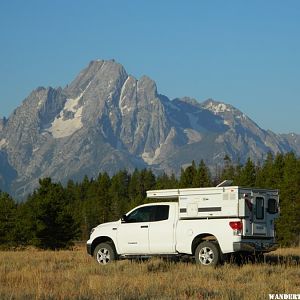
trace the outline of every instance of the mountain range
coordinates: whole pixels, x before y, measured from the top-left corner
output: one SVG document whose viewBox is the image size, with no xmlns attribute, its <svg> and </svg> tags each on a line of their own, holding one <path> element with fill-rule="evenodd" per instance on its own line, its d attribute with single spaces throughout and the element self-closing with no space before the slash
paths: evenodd
<svg viewBox="0 0 300 300">
<path fill-rule="evenodd" d="M 8 192 L 18 199 L 22 199 L 37 186 L 39 178 L 50 177 L 55 181 L 66 183 L 69 179 L 80 180 L 86 175 L 96 177 L 99 172 L 106 171 L 111 175 L 121 169 L 132 171 L 136 168 L 150 168 L 155 172 L 178 173 L 193 160 L 197 162 L 203 159 L 212 169 L 216 166 L 221 165 L 226 154 L 234 161 L 244 162 L 248 157 L 255 161 L 262 161 L 269 151 L 273 153 L 293 151 L 300 156 L 300 134 L 278 134 L 261 128 L 241 111 L 231 105 L 209 99 L 201 103 L 194 99 L 187 97 L 170 100 L 167 96 L 159 94 L 155 82 L 147 76 L 143 76 L 139 79 L 127 74 L 123 66 L 113 60 L 96 60 L 89 63 L 70 84 L 64 88 L 40 87 L 34 90 L 8 118 L 0 119 L 0 189 Z"/>
</svg>

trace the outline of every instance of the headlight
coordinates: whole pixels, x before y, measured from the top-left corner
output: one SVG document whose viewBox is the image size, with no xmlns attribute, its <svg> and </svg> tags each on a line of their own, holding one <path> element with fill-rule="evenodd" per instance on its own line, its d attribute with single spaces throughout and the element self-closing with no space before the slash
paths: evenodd
<svg viewBox="0 0 300 300">
<path fill-rule="evenodd" d="M 92 228 L 90 234 L 91 236 L 92 234 L 95 230 L 95 228 Z"/>
</svg>

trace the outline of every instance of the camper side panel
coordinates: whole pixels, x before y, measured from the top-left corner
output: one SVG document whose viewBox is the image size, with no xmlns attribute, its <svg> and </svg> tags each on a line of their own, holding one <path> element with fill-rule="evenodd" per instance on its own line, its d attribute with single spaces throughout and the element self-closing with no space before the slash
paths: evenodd
<svg viewBox="0 0 300 300">
<path fill-rule="evenodd" d="M 227 191 L 219 188 L 218 190 L 215 190 L 211 193 L 207 192 L 196 195 L 185 195 L 179 197 L 179 218 L 182 219 L 207 218 L 232 217 L 238 217 L 238 190 Z"/>
</svg>

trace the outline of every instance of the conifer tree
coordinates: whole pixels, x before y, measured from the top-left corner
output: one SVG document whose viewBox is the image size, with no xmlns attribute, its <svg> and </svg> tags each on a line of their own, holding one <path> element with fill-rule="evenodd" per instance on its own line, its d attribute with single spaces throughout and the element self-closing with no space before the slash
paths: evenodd
<svg viewBox="0 0 300 300">
<path fill-rule="evenodd" d="M 234 180 L 235 184 L 242 186 L 253 187 L 255 186 L 256 178 L 256 168 L 254 164 L 249 157 L 246 163 L 240 170 Z"/>
<path fill-rule="evenodd" d="M 126 212 L 129 205 L 128 188 L 130 180 L 130 176 L 125 169 L 117 173 L 113 176 L 111 180 L 110 193 L 111 200 L 110 211 L 110 219 L 112 220 L 116 220 L 118 219 Z"/>
<path fill-rule="evenodd" d="M 100 223 L 109 221 L 109 212 L 111 204 L 111 200 L 109 192 L 111 184 L 111 180 L 107 172 L 103 172 L 105 173 L 99 175 L 98 180 L 98 191 L 99 203 L 103 206 L 100 218 Z"/>
<path fill-rule="evenodd" d="M 72 245 L 73 240 L 79 235 L 78 224 L 76 224 L 66 204 L 66 196 L 63 188 L 60 184 L 52 183 L 50 178 L 46 178 L 39 181 L 40 185 L 39 189 L 29 198 L 26 204 L 28 209 L 27 211 L 31 228 L 32 235 L 30 243 L 40 248 L 49 249 L 56 249 L 65 248 Z"/>
<path fill-rule="evenodd" d="M 164 173 L 160 175 L 156 178 L 156 184 L 155 189 L 171 189 L 178 188 L 178 181 L 176 178 L 174 173 L 171 174 L 171 176 L 169 176 L 165 173 Z"/>
<path fill-rule="evenodd" d="M 234 167 L 230 158 L 227 154 L 224 157 L 224 166 L 221 172 L 220 181 L 221 182 L 225 180 L 233 180 L 235 177 L 236 176 L 235 171 L 235 167 Z"/>
<path fill-rule="evenodd" d="M 278 187 L 278 184 L 274 175 L 274 157 L 272 153 L 268 151 L 267 157 L 262 166 L 258 171 L 257 173 L 256 182 L 256 186 L 260 187 L 269 188 L 274 188 Z"/>
<path fill-rule="evenodd" d="M 208 187 L 212 186 L 212 181 L 209 169 L 208 169 L 203 160 L 201 160 L 199 164 L 199 166 L 197 170 L 195 176 L 194 174 L 193 187 Z"/>
<path fill-rule="evenodd" d="M 195 184 L 194 179 L 196 177 L 197 171 L 195 161 L 192 161 L 192 165 L 187 167 L 185 170 L 181 169 L 181 172 L 179 184 L 180 188 L 190 188 L 195 187 L 194 184 Z"/>
<path fill-rule="evenodd" d="M 16 210 L 17 206 L 13 199 L 6 193 L 0 191 L 0 246 L 10 246 L 14 244 L 14 240 L 13 236 L 15 226 L 16 218 Z"/>
<path fill-rule="evenodd" d="M 300 228 L 300 220 L 299 216 L 300 202 L 299 193 L 300 179 L 300 175 L 299 162 L 293 153 L 289 153 L 285 155 L 283 164 L 284 166 L 282 182 L 280 186 L 281 188 L 280 198 L 281 200 L 281 213 L 280 217 L 277 222 L 277 227 L 280 240 L 282 244 L 287 245 L 291 245 L 299 242 Z"/>
</svg>

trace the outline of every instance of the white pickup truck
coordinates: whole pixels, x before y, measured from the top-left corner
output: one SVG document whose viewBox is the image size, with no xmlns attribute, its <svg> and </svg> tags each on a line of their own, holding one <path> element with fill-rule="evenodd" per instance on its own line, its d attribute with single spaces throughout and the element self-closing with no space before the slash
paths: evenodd
<svg viewBox="0 0 300 300">
<path fill-rule="evenodd" d="M 278 190 L 257 189 L 234 186 L 235 187 L 221 186 L 210 188 L 178 189 L 147 191 L 147 198 L 175 200 L 175 202 L 161 202 L 142 205 L 135 208 L 115 222 L 101 224 L 92 229 L 90 237 L 87 243 L 87 252 L 91 255 L 101 264 L 107 264 L 119 258 L 124 258 L 157 256 L 186 255 L 194 257 L 196 262 L 205 265 L 216 265 L 222 262 L 224 255 L 232 253 L 244 253 L 259 254 L 277 249 L 275 239 L 274 220 L 279 214 L 278 205 L 279 201 Z"/>
</svg>

